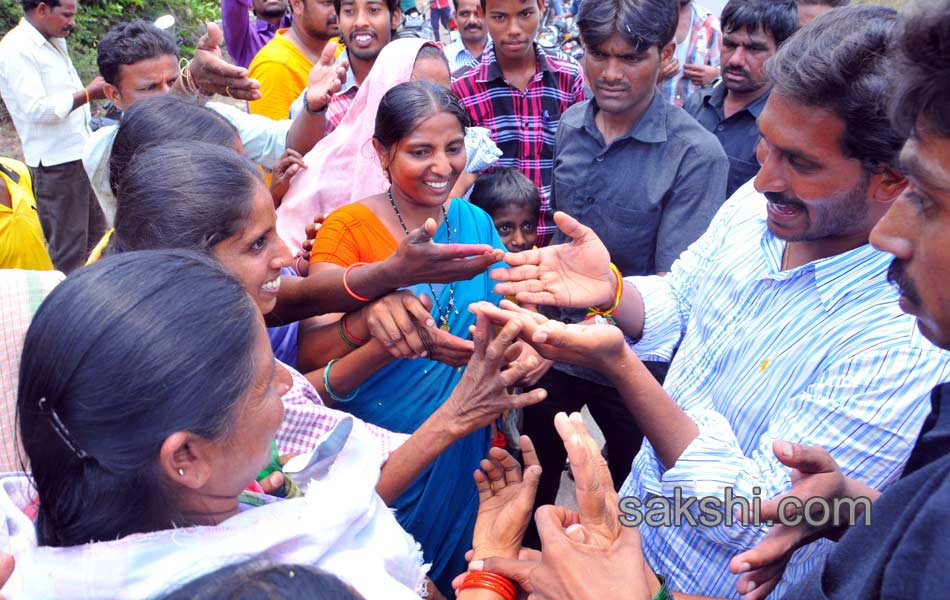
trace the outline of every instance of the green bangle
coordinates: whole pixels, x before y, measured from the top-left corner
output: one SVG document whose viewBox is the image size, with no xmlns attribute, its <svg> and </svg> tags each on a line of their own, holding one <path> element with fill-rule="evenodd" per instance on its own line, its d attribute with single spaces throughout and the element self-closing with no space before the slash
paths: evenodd
<svg viewBox="0 0 950 600">
<path fill-rule="evenodd" d="M 338 331 L 343 341 L 349 346 L 354 349 L 357 349 L 361 347 L 360 345 L 353 341 L 346 335 L 344 327 L 343 318 L 342 316 L 338 323 Z"/>
<path fill-rule="evenodd" d="M 664 577 L 659 575 L 655 575 L 661 584 L 661 588 L 652 598 L 652 600 L 675 600 L 668 586 Z"/>
<path fill-rule="evenodd" d="M 332 390 L 329 381 L 330 370 L 333 364 L 339 360 L 335 358 L 329 361 L 324 370 L 323 380 L 327 394 L 336 402 L 341 403 L 349 402 L 356 398 L 359 388 L 355 389 L 349 396 L 337 396 Z"/>
</svg>

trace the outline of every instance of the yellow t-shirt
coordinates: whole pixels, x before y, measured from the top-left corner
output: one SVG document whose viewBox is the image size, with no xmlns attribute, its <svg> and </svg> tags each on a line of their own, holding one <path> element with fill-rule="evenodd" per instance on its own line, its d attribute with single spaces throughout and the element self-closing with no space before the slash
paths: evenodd
<svg viewBox="0 0 950 600">
<path fill-rule="evenodd" d="M 30 174 L 26 165 L 13 159 L 0 158 L 0 181 L 6 188 L 11 198 L 11 207 L 0 204 L 0 269 L 52 270 L 53 266 L 47 251 L 33 193 Z"/>
<path fill-rule="evenodd" d="M 263 115 L 276 120 L 289 118 L 290 107 L 306 87 L 309 73 L 314 64 L 285 36 L 287 28 L 278 30 L 277 34 L 258 53 L 249 66 L 250 77 L 260 82 L 262 98 L 249 103 L 250 113 Z"/>
</svg>

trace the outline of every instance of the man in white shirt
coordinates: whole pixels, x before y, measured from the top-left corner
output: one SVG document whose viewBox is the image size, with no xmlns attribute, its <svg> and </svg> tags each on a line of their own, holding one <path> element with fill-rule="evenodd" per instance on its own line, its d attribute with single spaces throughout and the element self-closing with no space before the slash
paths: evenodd
<svg viewBox="0 0 950 600">
<path fill-rule="evenodd" d="M 444 51 L 449 61 L 450 71 L 454 74 L 458 71 L 466 69 L 477 64 L 487 44 L 488 38 L 484 14 L 479 0 L 456 0 L 456 19 L 460 36 L 459 40 L 446 46 Z"/>
<path fill-rule="evenodd" d="M 75 27 L 76 0 L 22 0 L 25 15 L 18 25 L 0 40 L 0 91 L 21 140 L 26 164 L 30 167 L 39 215 L 54 266 L 67 273 L 82 266 L 90 248 L 104 231 L 103 217 L 80 160 L 85 142 L 91 133 L 89 101 L 103 98 L 103 81 L 100 76 L 84 87 L 70 59 L 65 40 Z"/>
</svg>

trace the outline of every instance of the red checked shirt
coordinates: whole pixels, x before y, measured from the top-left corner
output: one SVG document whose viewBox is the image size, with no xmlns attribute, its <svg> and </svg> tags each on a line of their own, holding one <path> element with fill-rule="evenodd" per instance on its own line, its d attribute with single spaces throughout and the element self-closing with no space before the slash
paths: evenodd
<svg viewBox="0 0 950 600">
<path fill-rule="evenodd" d="M 328 104 L 325 117 L 326 125 L 326 134 L 332 132 L 340 123 L 348 111 L 359 89 L 359 85 L 356 80 L 351 66 L 346 70 L 346 79 L 343 83 L 341 90 L 332 96 Z M 347 53 L 344 51 L 337 60 L 337 63 L 347 58 Z"/>
<path fill-rule="evenodd" d="M 551 217 L 550 195 L 553 173 L 555 136 L 561 116 L 570 106 L 586 98 L 580 67 L 570 58 L 548 54 L 535 44 L 537 56 L 537 68 L 533 78 L 523 92 L 507 82 L 496 60 L 493 45 L 486 48 L 480 63 L 467 71 L 453 83 L 452 88 L 475 125 L 489 128 L 492 138 L 504 155 L 495 166 L 517 168 L 534 182 L 541 192 L 541 210 L 538 229 L 538 246 L 546 244 L 556 228 Z"/>
</svg>

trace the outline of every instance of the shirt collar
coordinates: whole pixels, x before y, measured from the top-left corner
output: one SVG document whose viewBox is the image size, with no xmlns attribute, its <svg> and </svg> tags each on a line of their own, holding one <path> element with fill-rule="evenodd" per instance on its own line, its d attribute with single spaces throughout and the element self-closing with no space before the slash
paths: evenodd
<svg viewBox="0 0 950 600">
<path fill-rule="evenodd" d="M 54 40 L 59 39 L 65 47 L 65 41 L 61 38 L 54 38 L 48 39 L 31 23 L 24 17 L 20 19 L 20 24 L 24 29 L 29 40 L 36 46 L 42 46 L 49 42 L 54 44 Z"/>
<path fill-rule="evenodd" d="M 505 79 L 503 73 L 496 59 L 493 42 L 490 38 L 483 54 L 476 80 L 481 83 L 486 83 L 500 79 Z M 546 55 L 537 43 L 533 43 L 536 55 L 537 64 L 536 77 L 538 72 L 552 72 L 554 70 L 546 59 Z"/>
<path fill-rule="evenodd" d="M 724 114 L 724 103 L 726 92 L 726 87 L 722 81 L 711 89 L 705 89 L 701 90 L 703 105 L 714 108 L 721 118 Z M 759 117 L 770 94 L 771 89 L 764 94 L 744 107 L 740 112 L 747 111 L 756 119 Z"/>
<path fill-rule="evenodd" d="M 346 78 L 340 90 L 335 95 L 342 95 L 347 93 L 351 88 L 358 88 L 359 85 L 356 79 L 352 66 L 348 66 L 346 72 Z M 347 52 L 345 49 L 340 55 L 336 61 L 336 65 L 342 61 L 348 58 Z"/>
<path fill-rule="evenodd" d="M 668 105 L 660 91 L 656 90 L 650 104 L 645 112 L 626 134 L 618 138 L 614 142 L 630 137 L 644 143 L 662 143 L 667 141 L 666 118 Z M 584 126 L 590 135 L 602 140 L 602 136 L 596 126 L 595 117 L 597 108 L 595 96 L 589 103 L 585 111 Z"/>
<path fill-rule="evenodd" d="M 292 26 L 292 19 L 289 15 L 285 14 L 281 19 L 279 26 L 276 27 L 266 20 L 260 18 L 256 18 L 255 27 L 258 32 L 275 32 L 279 29 L 288 28 Z"/>
<path fill-rule="evenodd" d="M 761 244 L 770 273 L 764 277 L 780 281 L 800 276 L 806 271 L 812 271 L 817 292 L 822 303 L 827 311 L 833 311 L 838 303 L 850 294 L 886 283 L 886 273 L 893 256 L 876 249 L 868 243 L 843 253 L 817 260 L 788 271 L 782 271 L 781 266 L 786 242 L 776 237 L 768 228 L 766 220 L 765 197 L 755 192 L 762 204 L 761 216 L 763 231 Z"/>
</svg>

